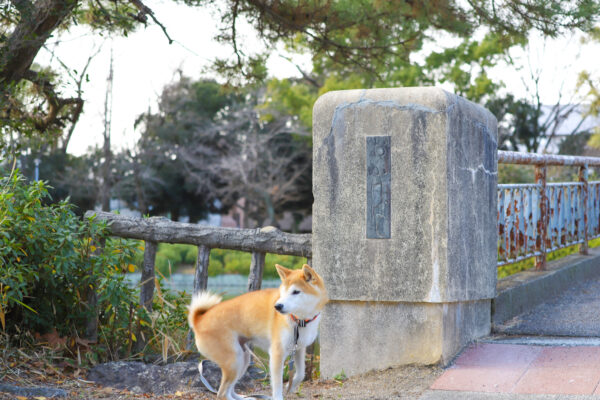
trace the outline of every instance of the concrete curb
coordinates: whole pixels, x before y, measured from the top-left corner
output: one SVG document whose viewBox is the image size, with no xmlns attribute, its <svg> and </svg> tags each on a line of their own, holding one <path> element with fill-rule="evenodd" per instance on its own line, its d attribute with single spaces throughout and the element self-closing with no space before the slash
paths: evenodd
<svg viewBox="0 0 600 400">
<path fill-rule="evenodd" d="M 600 248 L 589 249 L 589 255 L 571 255 L 548 263 L 546 271 L 524 271 L 502 279 L 497 283 L 497 295 L 492 301 L 492 328 L 518 315 L 528 311 L 541 304 L 555 297 L 568 288 L 587 279 L 600 275 Z"/>
</svg>

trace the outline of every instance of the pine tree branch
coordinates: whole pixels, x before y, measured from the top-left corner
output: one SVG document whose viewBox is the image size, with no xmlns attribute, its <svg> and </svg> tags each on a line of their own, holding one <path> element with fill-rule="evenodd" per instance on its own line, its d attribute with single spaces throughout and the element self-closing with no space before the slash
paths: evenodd
<svg viewBox="0 0 600 400">
<path fill-rule="evenodd" d="M 152 10 L 148 7 L 140 0 L 129 0 L 129 2 L 135 6 L 140 12 L 134 18 L 141 22 L 146 23 L 148 15 L 162 30 L 169 42 L 169 44 L 172 44 L 174 40 L 170 36 L 167 31 L 165 26 L 157 19 Z"/>
</svg>

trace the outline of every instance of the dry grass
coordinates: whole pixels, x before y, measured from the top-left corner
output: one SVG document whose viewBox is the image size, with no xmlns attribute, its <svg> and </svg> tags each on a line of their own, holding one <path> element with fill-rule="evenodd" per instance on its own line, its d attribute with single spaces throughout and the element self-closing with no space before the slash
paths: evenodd
<svg viewBox="0 0 600 400">
<path fill-rule="evenodd" d="M 173 399 L 192 399 L 196 400 L 215 399 L 214 395 L 195 392 L 180 392 L 163 395 L 133 393 L 127 390 L 102 387 L 86 380 L 87 369 L 80 365 L 72 358 L 67 357 L 63 348 L 32 342 L 32 345 L 22 348 L 11 346 L 6 335 L 0 333 L 0 383 L 28 387 L 37 387 L 41 386 L 60 388 L 70 393 L 67 399 L 106 399 L 111 400 L 144 399 L 158 400 Z M 304 382 L 299 393 L 286 396 L 287 400 L 310 399 L 376 400 L 381 399 L 417 399 L 443 371 L 440 367 L 406 366 L 373 372 L 341 380 L 315 380 Z M 270 389 L 264 382 L 257 382 L 257 391 L 269 395 Z M 0 392 L 0 400 L 15 399 L 15 395 Z"/>
</svg>

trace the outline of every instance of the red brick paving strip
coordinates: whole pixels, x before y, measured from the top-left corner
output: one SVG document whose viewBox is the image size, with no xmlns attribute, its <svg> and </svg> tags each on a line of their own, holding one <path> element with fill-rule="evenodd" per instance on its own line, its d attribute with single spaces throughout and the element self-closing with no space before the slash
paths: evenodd
<svg viewBox="0 0 600 400">
<path fill-rule="evenodd" d="M 511 393 L 548 394 L 600 394 L 600 347 L 582 346 L 577 347 L 537 346 L 483 343 L 474 345 L 465 350 L 455 361 L 453 366 L 444 372 L 430 387 L 435 390 Z"/>
</svg>

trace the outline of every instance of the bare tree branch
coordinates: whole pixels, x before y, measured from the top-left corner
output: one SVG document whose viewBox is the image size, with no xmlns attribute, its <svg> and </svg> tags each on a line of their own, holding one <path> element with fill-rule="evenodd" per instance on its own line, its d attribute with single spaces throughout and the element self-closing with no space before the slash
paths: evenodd
<svg viewBox="0 0 600 400">
<path fill-rule="evenodd" d="M 47 112 L 43 115 L 30 115 L 29 117 L 33 120 L 34 124 L 38 130 L 43 131 L 49 128 L 50 125 L 57 122 L 59 112 L 65 107 L 69 105 L 74 105 L 79 108 L 83 107 L 83 100 L 80 98 L 62 98 L 58 96 L 54 89 L 53 85 L 47 78 L 32 70 L 27 70 L 24 75 L 23 78 L 33 83 L 39 89 L 46 99 L 47 107 Z"/>
<path fill-rule="evenodd" d="M 66 153 L 69 143 L 81 114 L 83 110 L 84 101 L 83 100 L 83 88 L 82 90 L 83 83 L 86 78 L 87 72 L 92 60 L 102 51 L 102 44 L 96 48 L 93 48 L 78 76 L 76 76 L 70 68 L 57 56 L 56 59 L 75 84 L 77 97 L 83 101 L 79 102 L 73 109 L 69 128 L 63 136 L 60 148 L 63 153 Z"/>
<path fill-rule="evenodd" d="M 313 86 L 318 89 L 322 87 L 321 86 L 317 81 L 316 79 L 312 77 L 307 73 L 296 63 L 289 57 L 288 57 L 281 54 L 279 56 L 284 59 L 293 64 L 300 73 L 302 75 L 303 79 Z"/>
<path fill-rule="evenodd" d="M 165 26 L 157 19 L 152 10 L 148 7 L 140 0 L 129 0 L 129 2 L 133 4 L 139 11 L 138 15 L 133 15 L 134 18 L 141 22 L 146 23 L 148 16 L 161 28 L 165 36 L 168 40 L 171 45 L 173 42 L 173 40 L 168 33 Z"/>
</svg>

